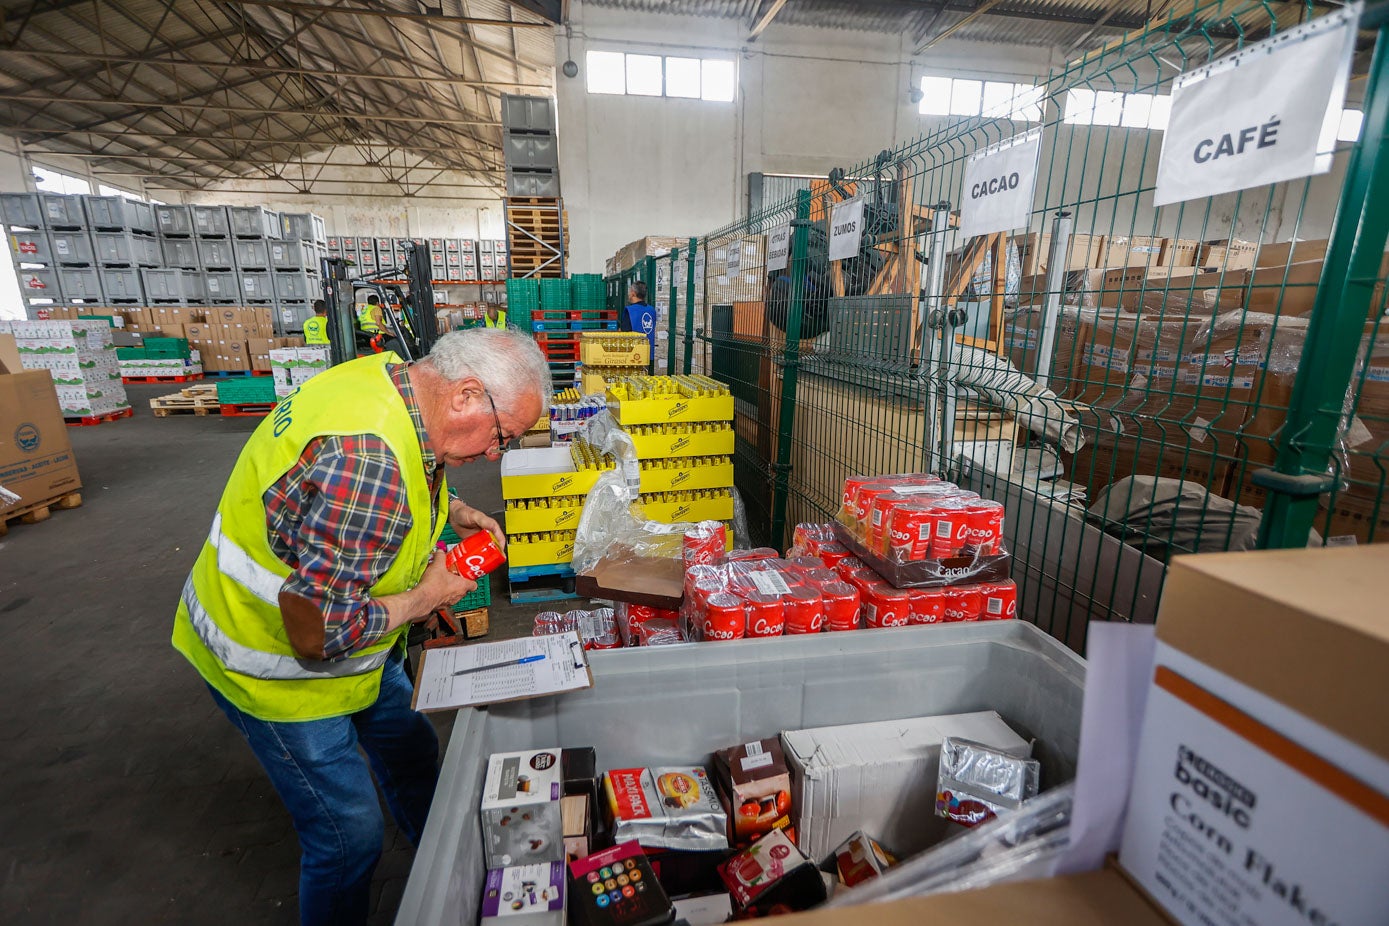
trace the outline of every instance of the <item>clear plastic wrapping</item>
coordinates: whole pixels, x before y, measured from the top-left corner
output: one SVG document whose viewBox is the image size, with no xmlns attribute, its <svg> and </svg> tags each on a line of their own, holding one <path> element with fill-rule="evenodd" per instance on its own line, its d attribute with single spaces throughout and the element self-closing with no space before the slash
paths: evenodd
<svg viewBox="0 0 1389 926">
<path fill-rule="evenodd" d="M 1054 876 L 1069 843 L 1075 784 L 1071 783 L 1053 789 L 1024 802 L 1020 808 L 964 832 L 854 888 L 838 891 L 826 907 L 847 907 L 933 894 L 970 890 L 1003 883 Z"/>
<path fill-rule="evenodd" d="M 617 648 L 623 645 L 612 607 L 592 610 L 572 610 L 568 612 L 544 611 L 538 613 L 535 617 L 532 636 L 539 636 L 572 632 L 577 632 L 586 650 L 609 649 Z"/>
</svg>

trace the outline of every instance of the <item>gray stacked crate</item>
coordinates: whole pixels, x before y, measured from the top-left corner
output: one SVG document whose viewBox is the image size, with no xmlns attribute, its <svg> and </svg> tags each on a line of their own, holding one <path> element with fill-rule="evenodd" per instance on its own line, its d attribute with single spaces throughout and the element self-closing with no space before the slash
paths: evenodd
<svg viewBox="0 0 1389 926">
<path fill-rule="evenodd" d="M 449 282 L 462 282 L 464 279 L 463 275 L 461 254 L 462 250 L 462 240 L 454 238 L 444 239 L 444 279 Z"/>
<path fill-rule="evenodd" d="M 26 193 L 0 193 L 0 219 L 3 223 L 9 242 L 9 248 L 25 309 L 32 317 L 34 310 L 63 303 L 57 258 L 43 220 L 43 214 L 37 195 Z"/>
<path fill-rule="evenodd" d="M 434 282 L 448 282 L 446 258 L 446 249 L 445 238 L 430 238 L 428 242 L 431 270 L 431 277 Z"/>
<path fill-rule="evenodd" d="M 164 261 L 159 241 L 155 236 L 156 222 L 151 204 L 116 196 L 83 195 L 81 199 L 101 277 L 101 285 L 108 302 L 113 305 L 146 305 L 148 298 L 145 290 L 144 271 L 161 268 Z M 182 303 L 180 274 L 164 272 L 152 277 L 161 303 Z"/>
<path fill-rule="evenodd" d="M 227 206 L 229 228 L 232 236 L 241 239 L 273 239 L 284 237 L 281 230 L 281 218 L 280 214 L 259 206 Z"/>
<path fill-rule="evenodd" d="M 377 260 L 377 272 L 384 272 L 390 271 L 400 266 L 395 253 L 394 239 L 389 237 L 377 237 L 373 239 Z"/>
<path fill-rule="evenodd" d="M 312 314 L 311 303 L 322 296 L 321 260 L 328 255 L 326 226 L 323 218 L 313 213 L 281 213 L 280 220 L 281 241 L 271 242 L 270 253 L 272 280 L 277 316 L 276 322 L 282 333 L 302 329 L 303 323 Z"/>
<path fill-rule="evenodd" d="M 375 246 L 375 238 L 359 236 L 356 239 L 358 265 L 362 276 L 374 275 L 379 268 L 378 259 Z"/>
<path fill-rule="evenodd" d="M 207 302 L 207 291 L 197 240 L 193 236 L 193 222 L 192 207 L 185 205 L 155 204 L 152 209 L 162 263 L 161 268 L 142 270 L 142 279 L 149 305 L 195 305 Z"/>
<path fill-rule="evenodd" d="M 60 289 L 63 295 L 63 301 L 70 304 L 104 304 L 110 301 L 92 236 L 87 226 L 87 219 L 80 195 L 38 193 L 37 199 L 55 256 Z M 125 286 L 117 293 L 129 301 L 130 297 Z"/>
<path fill-rule="evenodd" d="M 230 233 L 230 222 L 226 206 L 192 205 L 173 211 L 166 219 L 164 206 L 156 208 L 156 215 L 166 246 L 175 238 L 188 242 L 176 246 L 182 259 L 188 260 L 190 246 L 199 271 L 201 284 L 197 289 L 198 297 L 207 305 L 237 305 L 241 303 L 239 279 L 235 267 L 235 251 Z"/>
<path fill-rule="evenodd" d="M 463 281 L 479 281 L 478 244 L 475 239 L 463 239 L 459 242 L 461 247 L 460 256 L 462 276 Z"/>
<path fill-rule="evenodd" d="M 502 108 L 503 146 L 508 196 L 559 198 L 560 187 L 554 102 L 551 98 L 502 94 Z"/>
</svg>

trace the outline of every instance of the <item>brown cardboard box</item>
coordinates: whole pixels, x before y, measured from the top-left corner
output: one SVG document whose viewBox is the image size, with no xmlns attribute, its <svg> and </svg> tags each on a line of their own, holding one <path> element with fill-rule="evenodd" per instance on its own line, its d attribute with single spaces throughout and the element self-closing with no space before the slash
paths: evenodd
<svg viewBox="0 0 1389 926">
<path fill-rule="evenodd" d="M 15 339 L 12 335 L 0 333 L 0 374 L 15 373 L 20 373 L 24 370 Z"/>
<path fill-rule="evenodd" d="M 1389 906 L 1389 888 L 1382 876 L 1389 868 L 1389 728 L 1380 709 L 1389 665 L 1389 622 L 1384 621 L 1384 601 L 1389 592 L 1389 549 L 1377 545 L 1178 556 L 1167 573 L 1157 620 L 1157 645 L 1118 858 L 1125 871 L 1180 923 L 1382 923 Z M 1249 877 L 1261 890 L 1212 892 L 1206 886 Z"/>
<path fill-rule="evenodd" d="M 215 328 L 207 323 L 186 323 L 181 326 L 182 336 L 192 342 L 208 340 L 215 340 Z"/>
<path fill-rule="evenodd" d="M 1126 267 L 1130 266 L 1143 267 L 1160 265 L 1162 256 L 1168 245 L 1168 239 L 1159 237 L 1139 236 L 1106 236 L 1100 265 L 1107 268 Z"/>
<path fill-rule="evenodd" d="M 219 354 L 226 365 L 226 370 L 249 370 L 253 368 L 250 353 L 245 339 L 219 341 Z"/>
<path fill-rule="evenodd" d="M 301 347 L 306 345 L 302 336 L 289 336 L 287 337 L 277 337 L 273 339 L 277 348 L 290 347 Z"/>
<path fill-rule="evenodd" d="M 241 314 L 243 310 L 239 307 L 231 306 L 215 306 L 206 308 L 206 318 L 209 323 L 222 326 L 235 325 L 241 321 Z"/>
<path fill-rule="evenodd" d="M 1090 326 L 1073 367 L 1074 373 L 1071 381 L 1059 395 L 1089 404 L 1115 400 L 1125 392 L 1133 368 L 1135 344 L 1142 316 L 1124 313 L 1087 313 L 1080 316 Z"/>
<path fill-rule="evenodd" d="M 0 444 L 0 485 L 19 496 L 19 501 L 7 505 L 0 500 L 0 519 L 79 489 L 81 484 L 67 431 L 50 373 L 46 370 L 34 370 L 0 375 L 0 434 L 7 436 Z"/>
<path fill-rule="evenodd" d="M 1327 239 L 1304 240 L 1275 243 L 1266 243 L 1261 246 L 1258 252 L 1255 266 L 1259 268 L 1280 267 L 1293 263 L 1311 261 L 1321 261 L 1324 257 L 1329 244 Z"/>
<path fill-rule="evenodd" d="M 1211 241 L 1203 245 L 1198 261 L 1199 265 L 1203 267 L 1231 270 L 1253 268 L 1259 248 L 1258 243 L 1235 239 L 1224 239 L 1217 241 Z"/>
<path fill-rule="evenodd" d="M 1072 234 L 1069 243 L 1069 258 L 1067 264 L 1067 270 L 1076 270 L 1100 267 L 1103 254 L 1105 239 L 1102 235 Z M 1050 233 L 1042 233 L 1036 244 L 1035 259 L 1031 261 L 1033 268 L 1030 272 L 1043 274 L 1048 268 L 1051 237 Z M 1024 270 L 1025 275 L 1030 271 Z"/>
<path fill-rule="evenodd" d="M 1166 267 L 1178 268 L 1195 267 L 1200 252 L 1201 244 L 1198 240 L 1190 239 L 1171 238 L 1167 240 L 1167 245 L 1163 250 L 1159 265 Z"/>
<path fill-rule="evenodd" d="M 275 348 L 274 340 L 270 338 L 252 338 L 246 341 L 252 364 L 251 369 L 267 371 L 271 370 L 269 351 Z"/>
</svg>

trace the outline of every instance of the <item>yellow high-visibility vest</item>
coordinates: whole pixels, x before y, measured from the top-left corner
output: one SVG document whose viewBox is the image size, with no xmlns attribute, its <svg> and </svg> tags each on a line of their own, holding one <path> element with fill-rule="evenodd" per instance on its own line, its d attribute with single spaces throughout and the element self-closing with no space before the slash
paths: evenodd
<svg viewBox="0 0 1389 926">
<path fill-rule="evenodd" d="M 357 317 L 358 327 L 364 332 L 371 334 L 375 334 L 381 331 L 381 327 L 374 318 L 372 313 L 372 309 L 379 309 L 379 306 L 374 306 L 367 304 L 363 304 L 359 309 Z"/>
<path fill-rule="evenodd" d="M 330 344 L 327 326 L 327 319 L 315 316 L 306 319 L 303 325 L 303 332 L 306 345 Z"/>
<path fill-rule="evenodd" d="M 499 310 L 495 321 L 485 314 L 484 317 L 485 327 L 504 329 L 507 325 L 507 313 L 503 310 Z"/>
<path fill-rule="evenodd" d="M 448 516 L 447 486 L 441 478 L 438 497 L 432 500 L 418 436 L 402 396 L 390 378 L 389 364 L 402 362 L 394 353 L 387 352 L 344 363 L 316 376 L 280 402 L 248 439 L 227 483 L 208 536 L 184 586 L 175 619 L 172 642 L 212 687 L 243 712 L 267 721 L 304 721 L 348 714 L 369 706 L 378 698 L 382 666 L 409 626 L 405 625 L 343 659 L 326 661 L 303 659 L 291 647 L 278 603 L 280 589 L 292 570 L 273 553 L 268 536 L 264 495 L 296 462 L 311 441 L 322 436 L 371 433 L 385 440 L 399 465 L 413 523 L 387 571 L 369 591 L 374 598 L 413 589 L 423 575 Z M 430 523 L 435 502 L 438 513 Z"/>
</svg>

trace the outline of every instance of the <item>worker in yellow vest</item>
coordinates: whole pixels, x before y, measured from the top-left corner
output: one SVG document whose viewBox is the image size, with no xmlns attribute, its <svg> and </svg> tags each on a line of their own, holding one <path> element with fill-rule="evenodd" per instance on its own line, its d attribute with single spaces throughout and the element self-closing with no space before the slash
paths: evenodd
<svg viewBox="0 0 1389 926">
<path fill-rule="evenodd" d="M 326 304 L 324 300 L 316 300 L 313 304 L 314 316 L 304 321 L 303 328 L 304 341 L 306 345 L 326 345 L 330 344 L 326 311 Z"/>
<path fill-rule="evenodd" d="M 548 401 L 549 368 L 533 340 L 519 331 L 477 329 L 443 334 L 427 357 L 409 366 L 390 352 L 348 361 L 315 377 L 279 402 L 242 448 L 177 607 L 172 642 L 204 679 L 217 705 L 247 740 L 292 816 L 301 845 L 300 916 L 305 924 L 361 924 L 367 920 L 372 874 L 381 853 L 384 828 L 373 773 L 403 834 L 418 845 L 438 776 L 438 744 L 432 725 L 411 707 L 412 685 L 402 665 L 408 625 L 458 601 L 477 585 L 448 571 L 436 544 L 447 521 L 462 536 L 486 529 L 506 544 L 496 520 L 448 495 L 443 467 L 500 457 L 503 447 L 533 424 Z"/>
<path fill-rule="evenodd" d="M 376 294 L 372 294 L 367 297 L 367 303 L 359 308 L 357 318 L 359 330 L 373 336 L 382 332 L 385 327 L 379 298 Z"/>
<path fill-rule="evenodd" d="M 485 327 L 489 328 L 504 329 L 507 327 L 507 312 L 499 307 L 496 303 L 487 303 L 485 322 Z"/>
</svg>

